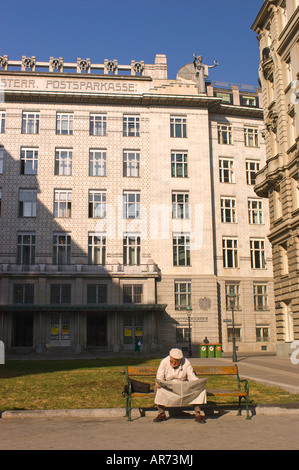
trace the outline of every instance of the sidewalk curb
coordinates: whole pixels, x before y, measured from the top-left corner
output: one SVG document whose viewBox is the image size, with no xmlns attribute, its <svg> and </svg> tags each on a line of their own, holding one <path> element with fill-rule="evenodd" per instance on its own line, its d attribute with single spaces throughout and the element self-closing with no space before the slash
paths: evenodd
<svg viewBox="0 0 299 470">
<path fill-rule="evenodd" d="M 125 408 L 110 408 L 108 409 L 82 409 L 42 410 L 19 410 L 3 411 L 1 415 L 0 414 L 1 419 L 36 419 L 59 418 L 126 418 L 125 413 Z M 262 405 L 250 406 L 250 410 L 253 417 L 259 415 L 274 415 L 299 414 L 299 406 L 298 402 L 293 404 L 269 405 Z M 137 408 L 132 408 L 132 418 L 145 417 L 155 417 L 158 412 L 155 410 L 142 410 L 142 412 Z M 237 409 L 226 409 L 224 414 L 237 414 Z M 209 406 L 205 409 L 209 412 Z M 243 410 L 243 414 L 245 417 L 245 410 Z M 211 409 L 215 409 L 212 406 Z"/>
</svg>

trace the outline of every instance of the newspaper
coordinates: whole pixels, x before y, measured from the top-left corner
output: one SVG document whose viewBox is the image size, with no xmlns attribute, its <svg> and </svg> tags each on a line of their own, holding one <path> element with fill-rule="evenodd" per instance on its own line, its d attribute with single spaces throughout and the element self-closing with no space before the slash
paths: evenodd
<svg viewBox="0 0 299 470">
<path fill-rule="evenodd" d="M 157 380 L 158 385 L 162 388 L 157 388 L 155 399 L 155 404 L 162 405 L 168 407 L 176 407 L 188 405 L 197 405 L 201 404 L 206 403 L 206 393 L 205 386 L 208 378 L 198 379 L 199 380 L 185 381 L 176 380 L 167 381 Z"/>
</svg>

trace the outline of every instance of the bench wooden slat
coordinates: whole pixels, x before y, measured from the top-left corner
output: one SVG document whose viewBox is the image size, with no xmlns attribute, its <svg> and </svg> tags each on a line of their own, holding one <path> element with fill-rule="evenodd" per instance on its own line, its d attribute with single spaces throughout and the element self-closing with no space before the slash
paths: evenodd
<svg viewBox="0 0 299 470">
<path fill-rule="evenodd" d="M 210 396 L 246 396 L 246 392 L 243 392 L 239 390 L 231 390 L 225 389 L 219 390 L 207 389 L 207 395 Z"/>
<path fill-rule="evenodd" d="M 201 375 L 237 375 L 237 367 L 235 366 L 193 366 L 193 369 L 196 374 Z"/>
<path fill-rule="evenodd" d="M 131 376 L 156 376 L 157 371 L 157 367 L 130 367 L 132 366 L 128 367 L 128 375 Z"/>
</svg>

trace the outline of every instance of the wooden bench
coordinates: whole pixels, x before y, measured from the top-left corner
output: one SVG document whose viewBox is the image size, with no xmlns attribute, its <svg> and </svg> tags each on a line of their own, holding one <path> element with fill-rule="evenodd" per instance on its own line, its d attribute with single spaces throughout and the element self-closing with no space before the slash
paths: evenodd
<svg viewBox="0 0 299 470">
<path fill-rule="evenodd" d="M 193 366 L 193 370 L 199 377 L 220 376 L 234 376 L 236 379 L 236 389 L 206 389 L 207 397 L 228 397 L 226 396 L 238 397 L 238 415 L 241 415 L 241 402 L 244 398 L 247 415 L 247 419 L 251 419 L 249 413 L 249 385 L 247 379 L 240 379 L 238 371 L 237 365 L 231 366 Z M 126 415 L 131 422 L 131 402 L 133 398 L 142 397 L 154 398 L 154 390 L 152 390 L 148 393 L 133 392 L 131 385 L 130 378 L 140 379 L 140 377 L 156 377 L 158 367 L 136 367 L 126 366 L 126 383 L 128 387 L 128 392 L 126 396 Z M 244 383 L 243 392 L 241 389 L 241 383 Z"/>
</svg>

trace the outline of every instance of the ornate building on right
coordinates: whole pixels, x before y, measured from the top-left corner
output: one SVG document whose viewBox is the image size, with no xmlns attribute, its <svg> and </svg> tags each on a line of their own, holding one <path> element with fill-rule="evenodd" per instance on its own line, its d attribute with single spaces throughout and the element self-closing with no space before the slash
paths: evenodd
<svg viewBox="0 0 299 470">
<path fill-rule="evenodd" d="M 299 338 L 299 0 L 265 0 L 251 28 L 258 34 L 260 53 L 259 75 L 262 89 L 262 97 L 264 113 L 266 153 L 266 165 L 257 173 L 255 191 L 258 196 L 268 198 L 270 211 L 270 228 L 269 239 L 272 245 L 274 278 L 277 341 L 277 355 L 284 356 L 291 354 L 292 343 Z"/>
</svg>

